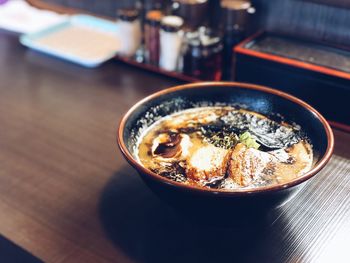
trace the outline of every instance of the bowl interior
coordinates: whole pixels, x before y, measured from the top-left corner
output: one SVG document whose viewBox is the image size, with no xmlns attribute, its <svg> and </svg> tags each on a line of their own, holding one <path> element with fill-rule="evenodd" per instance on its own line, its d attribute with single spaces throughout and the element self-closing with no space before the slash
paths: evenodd
<svg viewBox="0 0 350 263">
<path fill-rule="evenodd" d="M 225 105 L 229 105 L 251 110 L 265 115 L 277 120 L 283 119 L 288 122 L 300 125 L 302 129 L 311 140 L 316 164 L 327 150 L 328 141 L 325 127 L 316 114 L 308 109 L 284 97 L 264 91 L 253 89 L 249 86 L 243 84 L 227 85 L 211 84 L 213 85 L 196 86 L 192 88 L 179 89 L 156 96 L 138 105 L 133 110 L 126 121 L 123 133 L 123 139 L 129 152 L 135 157 L 135 152 L 141 133 L 156 121 L 165 116 L 186 109 L 197 107 Z"/>
</svg>

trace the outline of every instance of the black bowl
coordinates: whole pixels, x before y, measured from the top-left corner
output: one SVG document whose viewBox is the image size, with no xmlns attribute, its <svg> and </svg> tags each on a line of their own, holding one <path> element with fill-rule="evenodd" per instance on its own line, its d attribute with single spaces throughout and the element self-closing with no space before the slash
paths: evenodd
<svg viewBox="0 0 350 263">
<path fill-rule="evenodd" d="M 334 144 L 334 139 L 332 131 L 325 119 L 311 106 L 297 98 L 280 91 L 256 85 L 240 83 L 218 82 L 204 82 L 173 87 L 153 94 L 135 104 L 125 115 L 121 121 L 118 133 L 118 144 L 126 160 L 136 169 L 150 189 L 162 199 L 196 220 L 209 222 L 228 221 L 239 218 L 255 218 L 260 215 L 264 215 L 267 210 L 281 205 L 290 199 L 304 184 L 308 180 L 317 174 L 326 164 L 332 155 Z M 261 187 L 253 189 L 240 189 L 236 190 L 208 189 L 187 185 L 165 178 L 150 171 L 137 162 L 134 153 L 140 134 L 148 127 L 161 117 L 186 109 L 201 106 L 219 105 L 217 104 L 239 106 L 275 118 L 278 114 L 282 115 L 287 122 L 292 122 L 300 125 L 312 142 L 314 155 L 316 161 L 312 169 L 304 175 L 286 183 Z"/>
</svg>

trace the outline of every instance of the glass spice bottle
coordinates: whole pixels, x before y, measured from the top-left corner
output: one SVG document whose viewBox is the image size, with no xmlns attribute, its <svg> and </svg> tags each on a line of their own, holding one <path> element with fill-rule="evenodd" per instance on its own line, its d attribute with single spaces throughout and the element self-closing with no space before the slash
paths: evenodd
<svg viewBox="0 0 350 263">
<path fill-rule="evenodd" d="M 145 41 L 145 59 L 146 63 L 153 65 L 158 66 L 159 62 L 160 48 L 160 23 L 163 16 L 163 13 L 159 10 L 151 10 L 146 14 L 145 27 L 144 35 Z"/>
<path fill-rule="evenodd" d="M 173 0 L 172 5 L 172 13 L 183 18 L 184 20 L 184 30 L 189 32 L 197 29 L 201 26 L 207 25 L 208 15 L 208 0 Z"/>
<path fill-rule="evenodd" d="M 136 9 L 126 8 L 124 9 L 119 9 L 117 12 L 117 33 L 120 40 L 121 46 L 119 52 L 120 55 L 130 57 L 134 56 L 141 44 L 142 35 L 141 32 L 141 26 L 139 16 L 139 11 Z"/>
<path fill-rule="evenodd" d="M 203 80 L 220 80 L 221 78 L 222 72 L 221 68 L 222 64 L 222 54 L 223 46 L 220 37 L 201 33 L 199 33 L 197 37 L 193 37 L 193 33 L 189 38 L 187 35 L 187 46 L 183 61 L 183 72 L 187 75 Z"/>
<path fill-rule="evenodd" d="M 183 18 L 176 16 L 164 16 L 161 21 L 160 40 L 160 56 L 159 63 L 160 67 L 166 70 L 171 71 L 175 71 L 178 69 L 178 65 L 181 51 L 183 36 L 181 29 L 183 25 Z"/>
<path fill-rule="evenodd" d="M 251 14 L 255 13 L 255 8 L 253 8 L 249 0 L 238 0 L 234 1 L 228 0 L 222 0 L 221 3 L 223 24 L 224 28 L 223 45 L 224 43 L 223 58 L 223 80 L 233 80 L 233 70 L 232 66 L 233 62 L 233 47 L 243 40 L 245 38 L 246 32 L 248 26 L 250 15 Z"/>
</svg>

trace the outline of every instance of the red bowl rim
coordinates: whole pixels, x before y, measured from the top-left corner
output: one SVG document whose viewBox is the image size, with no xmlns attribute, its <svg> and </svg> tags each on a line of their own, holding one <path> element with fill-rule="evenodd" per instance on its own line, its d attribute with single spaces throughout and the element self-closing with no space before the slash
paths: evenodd
<svg viewBox="0 0 350 263">
<path fill-rule="evenodd" d="M 120 149 L 126 160 L 138 171 L 152 179 L 161 183 L 163 183 L 181 190 L 205 194 L 213 194 L 229 196 L 241 196 L 251 194 L 265 193 L 273 191 L 278 191 L 292 187 L 308 180 L 320 171 L 327 163 L 331 158 L 334 148 L 334 136 L 331 128 L 324 117 L 320 113 L 307 103 L 287 93 L 260 85 L 235 82 L 218 82 L 200 82 L 175 86 L 154 93 L 137 102 L 125 113 L 119 124 L 117 135 L 117 142 Z M 205 87 L 212 87 L 216 86 L 232 88 L 243 88 L 256 90 L 282 97 L 295 103 L 301 106 L 315 115 L 322 124 L 326 132 L 328 142 L 326 152 L 314 167 L 309 171 L 303 175 L 292 180 L 286 183 L 274 184 L 256 188 L 245 188 L 232 190 L 224 189 L 219 189 L 203 188 L 198 186 L 186 185 L 161 176 L 149 170 L 137 161 L 128 150 L 123 139 L 123 132 L 127 121 L 130 115 L 139 107 L 143 104 L 160 96 L 181 90 L 188 89 L 199 89 Z"/>
</svg>

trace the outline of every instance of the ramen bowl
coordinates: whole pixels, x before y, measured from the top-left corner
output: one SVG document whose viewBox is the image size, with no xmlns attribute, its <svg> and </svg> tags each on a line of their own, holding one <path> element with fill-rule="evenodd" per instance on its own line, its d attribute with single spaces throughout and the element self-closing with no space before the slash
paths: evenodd
<svg viewBox="0 0 350 263">
<path fill-rule="evenodd" d="M 127 161 L 138 173 L 150 189 L 163 200 L 196 221 L 216 222 L 224 220 L 231 223 L 231 219 L 246 218 L 254 218 L 265 213 L 271 209 L 282 205 L 292 198 L 298 191 L 326 165 L 332 155 L 334 144 L 333 132 L 324 117 L 308 104 L 293 96 L 283 92 L 269 88 L 252 84 L 229 82 L 201 82 L 178 86 L 166 89 L 153 94 L 136 103 L 124 116 L 120 122 L 117 141 L 121 151 Z M 183 184 L 161 176 L 147 169 L 138 161 L 137 150 L 140 138 L 144 131 L 161 118 L 186 109 L 216 105 L 225 106 L 234 106 L 257 112 L 272 118 L 281 118 L 290 123 L 297 123 L 310 140 L 313 146 L 314 163 L 312 169 L 302 175 L 284 183 L 268 185 L 254 188 L 241 188 L 232 190 L 222 189 L 206 188 Z"/>
</svg>

